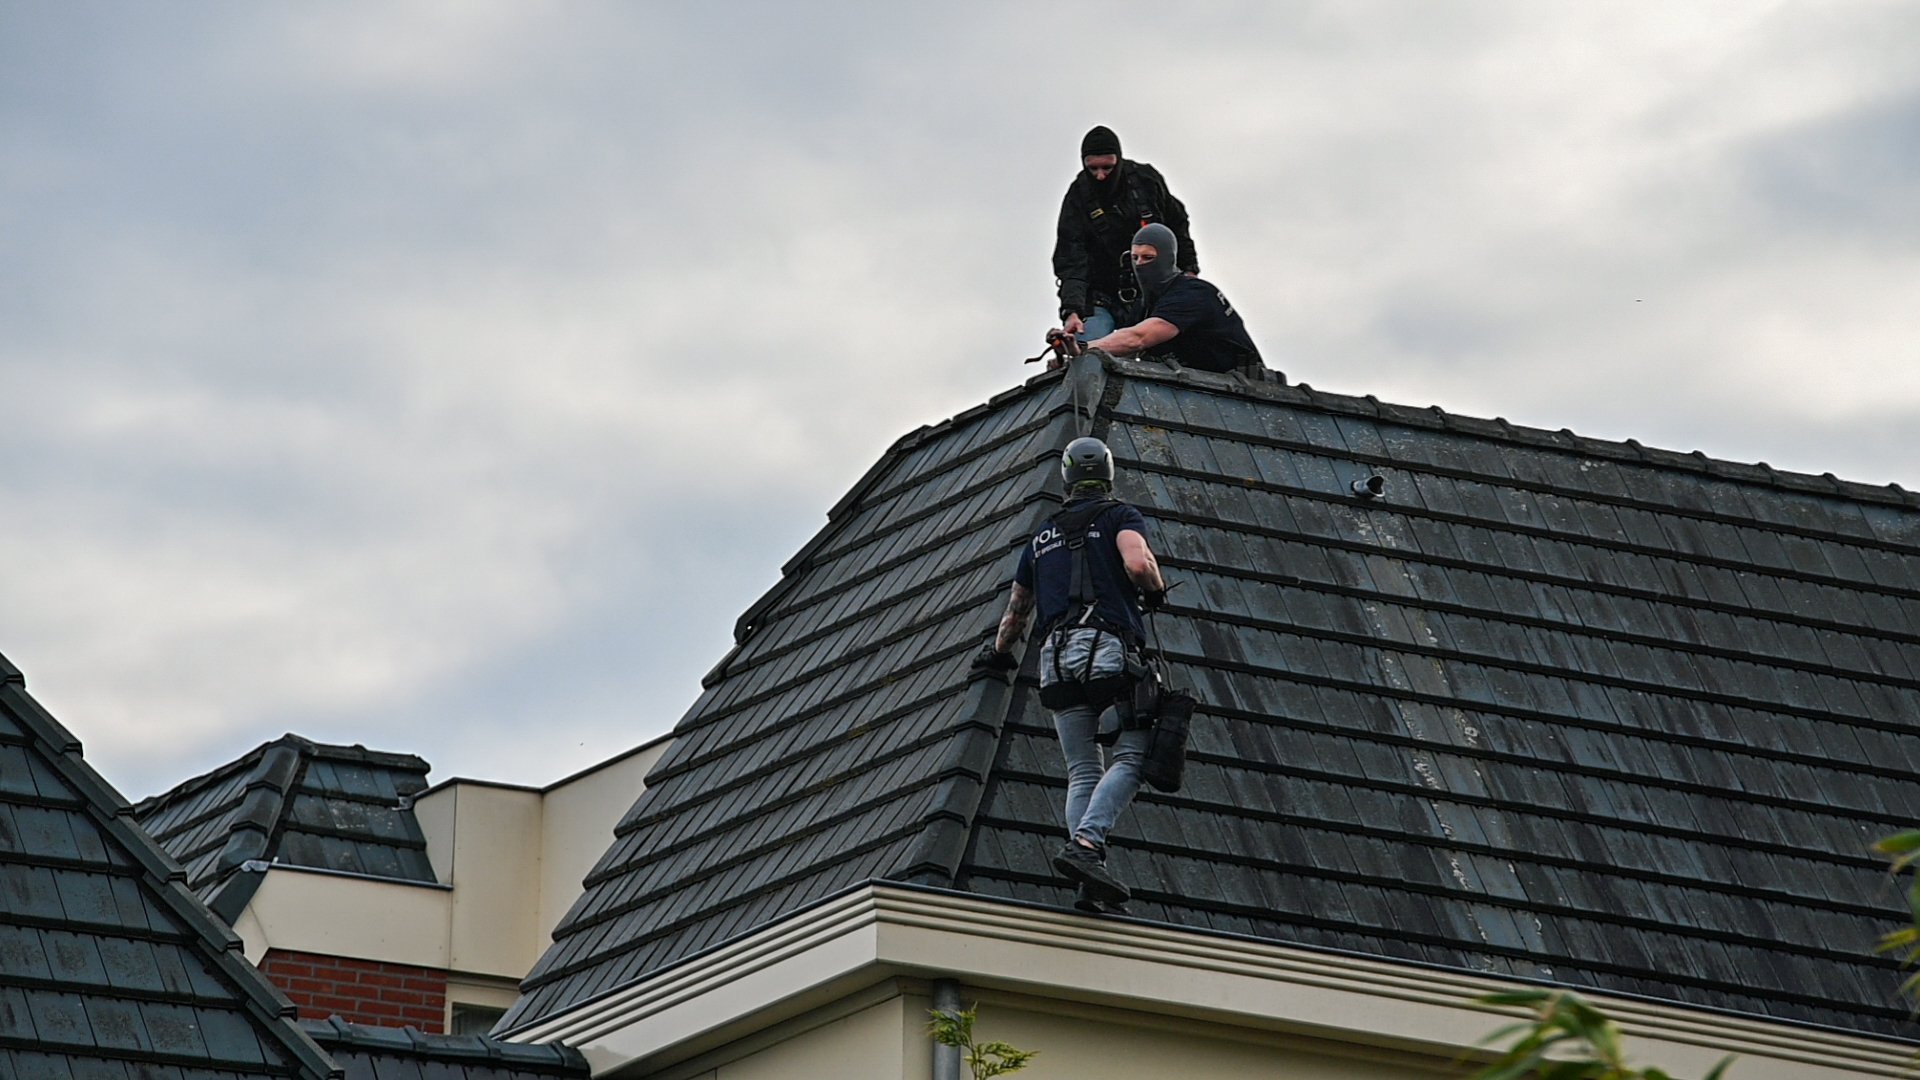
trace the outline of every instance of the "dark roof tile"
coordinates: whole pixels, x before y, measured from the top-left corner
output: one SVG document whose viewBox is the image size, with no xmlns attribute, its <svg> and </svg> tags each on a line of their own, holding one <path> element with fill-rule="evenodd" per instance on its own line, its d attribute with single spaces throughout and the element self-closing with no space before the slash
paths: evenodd
<svg viewBox="0 0 1920 1080">
<path fill-rule="evenodd" d="M 1145 794 L 1114 836 L 1113 862 L 1139 886 L 1136 912 L 1161 921 L 1899 1035 L 1883 962 L 1834 944 L 1897 915 L 1861 845 L 1920 812 L 1913 738 L 1899 722 L 1920 700 L 1907 650 L 1920 641 L 1920 500 L 1909 494 L 1292 388 L 1229 382 L 1120 362 L 1108 368 L 1101 428 L 1122 464 L 1121 492 L 1144 508 L 1169 576 L 1186 582 L 1159 623 L 1160 644 L 1200 699 L 1187 789 L 1174 799 Z M 567 1009 L 858 881 L 926 867 L 928 822 L 971 821 L 964 846 L 934 859 L 960 888 L 1054 904 L 1068 899 L 1045 863 L 1059 828 L 1060 761 L 1028 682 L 978 695 L 963 681 L 967 652 L 994 624 L 1017 542 L 1046 511 L 1051 452 L 1074 433 L 1059 381 L 1039 379 L 983 409 L 903 438 L 830 514 L 828 524 L 741 622 L 741 646 L 716 672 L 508 1022 L 522 1023 Z M 1371 470 L 1390 474 L 1387 495 L 1362 505 L 1345 484 Z M 968 739 L 942 736 L 972 729 L 1001 742 L 995 765 Z"/>
<path fill-rule="evenodd" d="M 137 818 L 188 871 L 187 885 L 211 903 L 228 890 L 236 891 L 223 905 L 238 911 L 257 882 L 257 875 L 235 875 L 244 861 L 261 860 L 415 881 L 434 881 L 423 835 L 406 799 L 426 788 L 427 763 L 414 756 L 373 752 L 362 747 L 318 744 L 289 734 L 207 774 L 189 780 L 134 807 Z"/>
<path fill-rule="evenodd" d="M 345 1080 L 533 1080 L 538 1077 L 583 1080 L 589 1075 L 586 1063 L 577 1050 L 558 1045 L 510 1043 L 484 1036 L 427 1035 L 413 1028 L 385 1029 L 349 1024 L 336 1018 L 323 1022 L 305 1022 L 302 1027 L 345 1069 Z"/>
<path fill-rule="evenodd" d="M 332 1063 L 290 1023 L 278 1020 L 286 1004 L 237 953 L 237 940 L 179 884 L 180 870 L 126 817 L 126 802 L 83 763 L 77 743 L 25 694 L 18 672 L 0 657 L 0 749 L 33 780 L 0 791 L 0 815 L 25 843 L 0 846 L 0 884 L 10 916 L 19 922 L 0 931 L 0 965 L 10 985 L 0 992 L 0 1038 L 31 1039 L 32 1052 L 0 1045 L 0 1075 L 139 1075 L 141 1079 L 202 1073 L 230 1080 L 250 1076 L 326 1077 L 335 1073 Z M 170 1010 L 194 1013 L 193 1031 L 213 1025 L 231 1036 L 220 1044 L 176 1040 L 164 1024 Z M 156 1053 L 179 1065 L 153 1062 Z"/>
</svg>

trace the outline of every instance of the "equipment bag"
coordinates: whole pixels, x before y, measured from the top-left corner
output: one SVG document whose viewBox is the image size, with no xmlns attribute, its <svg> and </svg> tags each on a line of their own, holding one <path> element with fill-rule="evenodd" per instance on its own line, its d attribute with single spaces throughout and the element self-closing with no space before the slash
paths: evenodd
<svg viewBox="0 0 1920 1080">
<path fill-rule="evenodd" d="M 1142 779 L 1157 790 L 1173 793 L 1182 786 L 1190 724 L 1195 705 L 1195 698 L 1187 691 L 1175 689 L 1169 684 L 1165 663 L 1156 651 L 1148 659 L 1144 676 L 1135 684 L 1132 699 L 1135 723 L 1144 726 L 1150 721 L 1151 729 L 1140 767 Z"/>
<path fill-rule="evenodd" d="M 1179 791 L 1183 781 L 1188 735 L 1196 699 L 1182 690 L 1163 689 L 1159 695 L 1158 713 L 1154 720 L 1140 769 L 1142 778 L 1157 790 L 1170 793 Z"/>
</svg>

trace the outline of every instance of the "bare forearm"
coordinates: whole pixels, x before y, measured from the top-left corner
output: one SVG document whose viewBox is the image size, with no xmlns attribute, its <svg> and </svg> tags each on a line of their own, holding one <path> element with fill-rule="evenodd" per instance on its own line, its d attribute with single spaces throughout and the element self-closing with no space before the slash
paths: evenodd
<svg viewBox="0 0 1920 1080">
<path fill-rule="evenodd" d="M 1000 622 L 993 650 L 1003 653 L 1011 652 L 1014 645 L 1025 638 L 1032 621 L 1035 603 L 1033 591 L 1015 582 L 1012 589 L 1007 608 Z"/>
<path fill-rule="evenodd" d="M 1088 348 L 1099 348 L 1114 356 L 1133 356 L 1149 346 L 1146 336 L 1136 327 L 1127 327 L 1119 329 L 1100 339 L 1086 343 Z"/>
<path fill-rule="evenodd" d="M 1159 591 L 1164 589 L 1164 582 L 1157 561 L 1149 550 L 1138 565 L 1128 565 L 1127 570 L 1130 580 L 1143 591 Z"/>
<path fill-rule="evenodd" d="M 1115 541 L 1127 576 L 1137 588 L 1148 592 L 1164 590 L 1164 583 L 1155 557 L 1145 539 L 1139 532 L 1129 529 L 1120 531 Z"/>
<path fill-rule="evenodd" d="M 1173 339 L 1180 332 L 1171 322 L 1155 317 L 1150 317 L 1135 325 L 1119 329 L 1097 341 L 1089 342 L 1087 348 L 1099 348 L 1115 356 L 1133 355 Z"/>
</svg>

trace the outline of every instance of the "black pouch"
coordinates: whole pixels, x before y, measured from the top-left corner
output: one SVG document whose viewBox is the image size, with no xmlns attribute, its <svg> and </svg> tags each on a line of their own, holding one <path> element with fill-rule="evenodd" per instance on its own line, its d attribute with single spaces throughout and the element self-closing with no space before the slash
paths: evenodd
<svg viewBox="0 0 1920 1080">
<path fill-rule="evenodd" d="M 1150 727 L 1158 715 L 1162 697 L 1166 690 L 1158 663 L 1142 665 L 1134 683 L 1130 702 L 1131 722 L 1130 727 Z"/>
<path fill-rule="evenodd" d="M 1156 790 L 1173 793 L 1182 786 L 1190 724 L 1196 700 L 1184 691 L 1163 688 L 1159 695 L 1158 709 L 1141 766 L 1141 777 Z"/>
</svg>

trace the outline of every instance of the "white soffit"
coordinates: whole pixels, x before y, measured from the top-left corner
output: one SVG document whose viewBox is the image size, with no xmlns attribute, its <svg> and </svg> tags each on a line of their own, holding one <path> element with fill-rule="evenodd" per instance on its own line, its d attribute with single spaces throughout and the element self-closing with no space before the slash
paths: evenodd
<svg viewBox="0 0 1920 1080">
<path fill-rule="evenodd" d="M 894 977 L 945 978 L 1057 1000 L 1085 1002 L 1433 1057 L 1455 1058 L 1516 1016 L 1475 1005 L 1478 996 L 1521 986 L 1497 979 L 1122 920 L 1093 918 L 944 891 L 875 884 L 862 886 L 644 980 L 509 1035 L 516 1042 L 563 1042 L 584 1051 L 596 1076 L 634 1064 L 653 1072 Z M 1907 1077 L 1915 1049 L 1907 1044 L 1597 994 L 1586 995 L 1619 1022 L 1637 1058 L 1688 1076 L 1703 1073 L 1725 1054 L 1739 1054 L 1741 1080 L 1829 1080 L 1865 1076 Z"/>
</svg>

